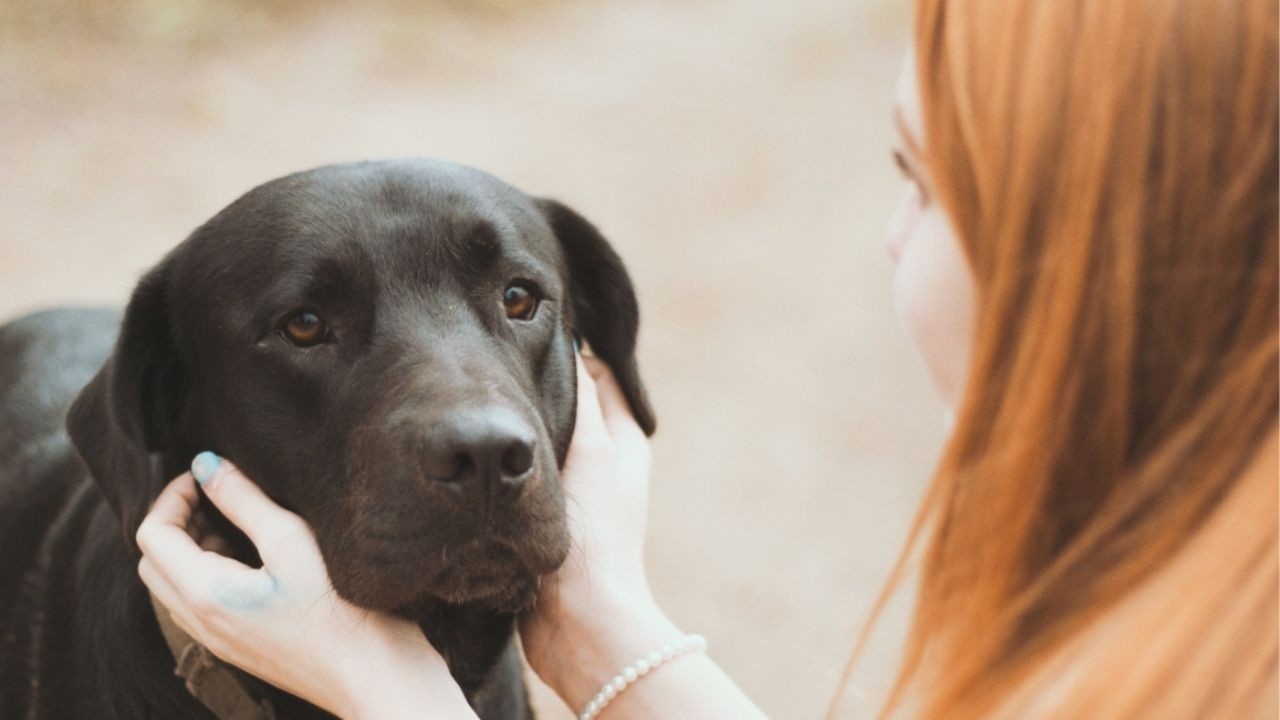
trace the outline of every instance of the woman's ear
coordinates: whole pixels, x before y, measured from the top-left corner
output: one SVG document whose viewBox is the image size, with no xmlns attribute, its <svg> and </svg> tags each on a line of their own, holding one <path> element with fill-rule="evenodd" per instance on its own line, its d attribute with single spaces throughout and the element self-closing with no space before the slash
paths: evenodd
<svg viewBox="0 0 1280 720">
<path fill-rule="evenodd" d="M 648 436 L 656 430 L 656 420 L 639 373 L 635 352 L 639 323 L 638 303 L 631 280 L 620 258 L 600 232 L 588 221 L 570 208 L 554 200 L 538 200 L 537 204 L 561 245 L 568 270 L 570 300 L 571 324 L 575 336 L 584 339 L 598 357 L 605 361 L 613 371 L 639 425 Z"/>
<path fill-rule="evenodd" d="M 174 349 L 168 310 L 167 260 L 147 274 L 135 289 L 123 319 L 113 354 L 75 399 L 67 414 L 66 425 L 70 438 L 118 518 L 130 548 L 134 547 L 134 533 L 166 480 L 153 453 L 168 445 L 185 395 L 185 377 Z"/>
</svg>

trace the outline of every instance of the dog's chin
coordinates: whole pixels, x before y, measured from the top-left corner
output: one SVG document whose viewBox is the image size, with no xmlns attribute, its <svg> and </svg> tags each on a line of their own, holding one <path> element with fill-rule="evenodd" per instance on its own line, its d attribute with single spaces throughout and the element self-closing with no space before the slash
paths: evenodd
<svg viewBox="0 0 1280 720">
<path fill-rule="evenodd" d="M 450 604 L 474 604 L 498 610 L 515 612 L 526 608 L 534 601 L 538 587 L 538 575 L 531 571 L 511 550 L 498 546 L 469 548 L 457 554 L 456 560 L 438 571 L 424 589 L 431 596 Z"/>
<path fill-rule="evenodd" d="M 502 612 L 514 613 L 530 608 L 535 601 L 541 577 L 525 565 L 511 552 L 501 549 L 496 552 L 460 552 L 446 565 L 414 572 L 370 573 L 366 566 L 360 574 L 334 576 L 334 586 L 340 596 L 358 606 L 410 618 L 439 605 L 471 605 Z"/>
<path fill-rule="evenodd" d="M 484 577 L 433 588 L 430 595 L 435 599 L 453 605 L 474 605 L 501 612 L 517 613 L 532 607 L 536 598 L 539 580 L 536 576 L 522 574 L 517 577 Z"/>
</svg>

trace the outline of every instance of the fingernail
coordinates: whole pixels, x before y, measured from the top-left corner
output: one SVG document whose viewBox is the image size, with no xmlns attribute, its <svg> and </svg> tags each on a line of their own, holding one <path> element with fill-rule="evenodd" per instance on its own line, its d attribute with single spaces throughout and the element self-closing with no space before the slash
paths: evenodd
<svg viewBox="0 0 1280 720">
<path fill-rule="evenodd" d="M 193 476 L 202 487 L 212 481 L 218 473 L 219 468 L 221 464 L 221 459 L 215 453 L 208 451 L 204 451 L 195 456 L 191 464 L 191 471 Z"/>
<path fill-rule="evenodd" d="M 580 338 L 574 335 L 573 342 L 575 352 L 581 352 L 582 347 Z"/>
</svg>

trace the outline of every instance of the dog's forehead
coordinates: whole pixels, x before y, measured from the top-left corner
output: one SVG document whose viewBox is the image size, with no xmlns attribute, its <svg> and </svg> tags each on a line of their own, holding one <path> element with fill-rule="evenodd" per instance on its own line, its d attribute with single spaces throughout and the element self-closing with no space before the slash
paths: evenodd
<svg viewBox="0 0 1280 720">
<path fill-rule="evenodd" d="M 411 253 L 430 246 L 456 254 L 469 252 L 496 253 L 509 244 L 540 255 L 553 251 L 549 228 L 531 198 L 491 175 L 463 166 L 435 161 L 400 161 L 333 166 L 303 173 L 273 189 L 273 196 L 287 222 L 302 230 L 298 235 L 324 235 L 339 240 L 404 245 Z"/>
<path fill-rule="evenodd" d="M 196 233 L 198 245 L 211 245 L 197 255 L 234 250 L 233 255 L 253 264 L 271 257 L 273 266 L 292 265 L 369 250 L 392 267 L 407 260 L 421 260 L 424 254 L 443 264 L 470 256 L 521 254 L 553 266 L 559 264 L 559 247 L 535 200 L 506 183 L 479 170 L 440 161 L 404 160 L 357 163 L 322 167 L 277 179 L 255 188 L 227 207 Z"/>
<path fill-rule="evenodd" d="M 417 291 L 438 286 L 442 280 L 456 284 L 482 281 L 493 268 L 530 269 L 555 293 L 566 271 L 564 255 L 536 200 L 482 171 L 436 161 L 413 160 L 329 166 L 280 178 L 253 189 L 221 211 L 174 252 L 172 281 L 185 288 L 183 297 L 202 307 L 253 306 L 294 303 L 321 286 L 344 295 L 380 287 Z"/>
</svg>

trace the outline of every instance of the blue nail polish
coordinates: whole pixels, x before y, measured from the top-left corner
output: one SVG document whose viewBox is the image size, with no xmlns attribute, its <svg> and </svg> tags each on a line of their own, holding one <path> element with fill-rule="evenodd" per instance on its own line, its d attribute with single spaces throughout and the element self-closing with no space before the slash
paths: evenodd
<svg viewBox="0 0 1280 720">
<path fill-rule="evenodd" d="M 581 341 L 579 337 L 575 336 L 573 339 L 573 343 L 575 351 L 581 353 Z"/>
<path fill-rule="evenodd" d="M 215 478 L 222 460 L 214 452 L 204 451 L 195 456 L 191 464 L 191 471 L 193 476 L 202 487 Z"/>
</svg>

